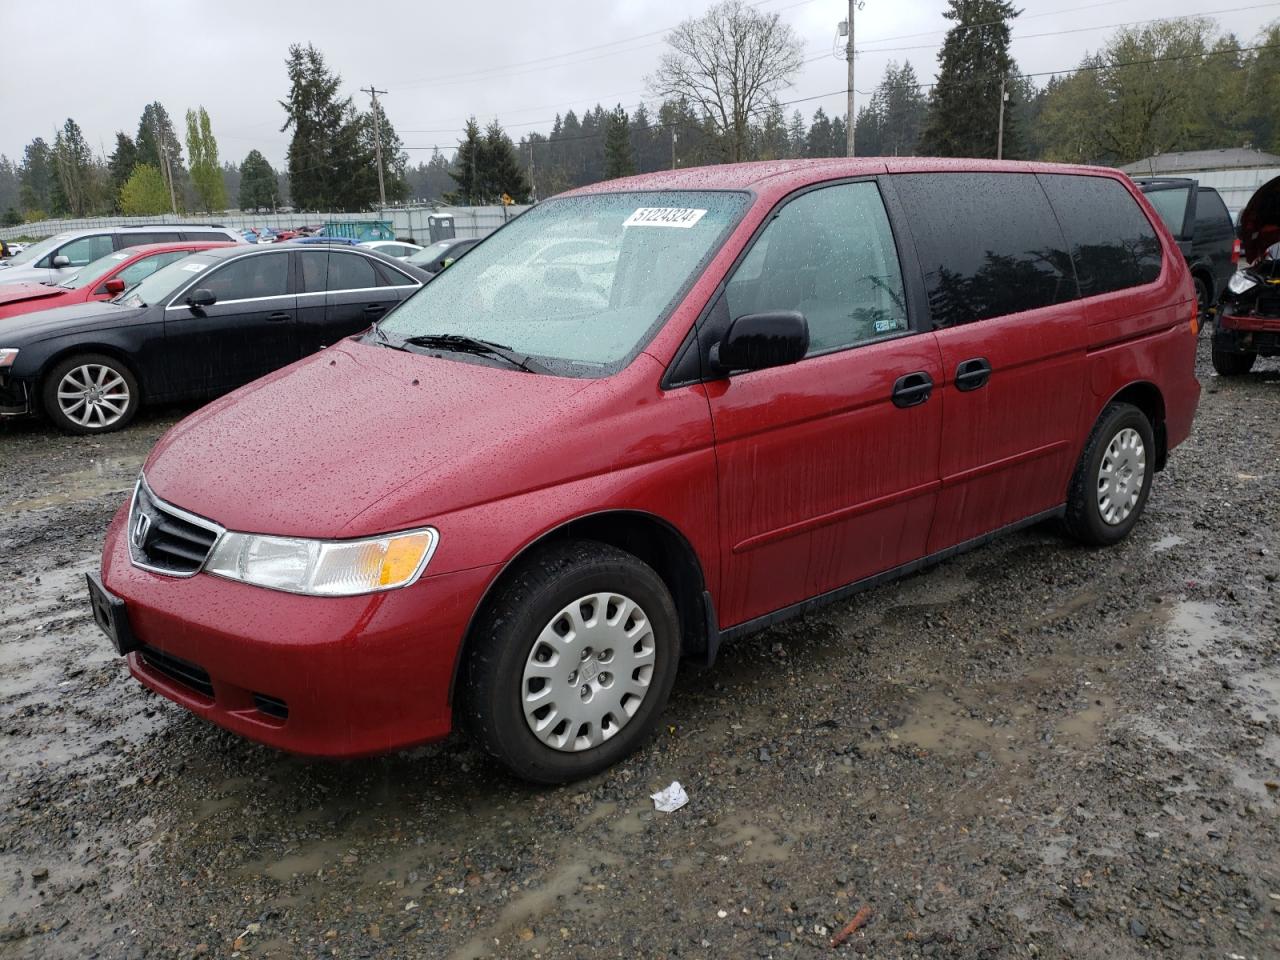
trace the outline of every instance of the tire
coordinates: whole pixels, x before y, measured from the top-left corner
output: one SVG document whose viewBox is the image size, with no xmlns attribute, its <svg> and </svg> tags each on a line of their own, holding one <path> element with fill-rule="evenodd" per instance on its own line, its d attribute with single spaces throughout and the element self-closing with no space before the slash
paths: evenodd
<svg viewBox="0 0 1280 960">
<path fill-rule="evenodd" d="M 141 403 L 141 394 L 136 378 L 127 365 L 113 357 L 97 354 L 82 354 L 67 358 L 55 365 L 43 379 L 41 393 L 43 411 L 58 429 L 66 433 L 82 435 L 107 433 L 124 428 L 134 418 Z M 99 399 L 94 401 L 93 396 L 78 400 L 71 395 L 83 395 L 96 389 Z"/>
<path fill-rule="evenodd" d="M 1102 546 L 1117 543 L 1128 534 L 1143 512 L 1151 486 L 1156 454 L 1152 425 L 1138 408 L 1126 403 L 1112 403 L 1106 407 L 1093 428 L 1070 484 L 1064 521 L 1067 532 L 1082 543 Z M 1134 480 L 1139 467 L 1142 474 Z"/>
<path fill-rule="evenodd" d="M 1256 360 L 1256 352 L 1241 352 L 1222 350 L 1214 346 L 1211 356 L 1213 368 L 1220 376 L 1238 376 L 1248 374 Z"/>
<path fill-rule="evenodd" d="M 1203 333 L 1211 318 L 1212 308 L 1210 301 L 1209 287 L 1204 280 L 1194 276 L 1193 281 L 1198 313 L 1198 331 Z"/>
<path fill-rule="evenodd" d="M 582 540 L 555 544 L 531 556 L 485 607 L 465 655 L 460 720 L 475 741 L 518 777 L 543 784 L 563 783 L 596 774 L 637 749 L 653 732 L 675 679 L 680 652 L 679 621 L 671 595 L 655 571 L 634 556 L 603 543 Z M 615 645 L 620 637 L 631 643 L 630 650 Z M 617 602 L 617 598 L 634 603 L 634 609 Z"/>
</svg>

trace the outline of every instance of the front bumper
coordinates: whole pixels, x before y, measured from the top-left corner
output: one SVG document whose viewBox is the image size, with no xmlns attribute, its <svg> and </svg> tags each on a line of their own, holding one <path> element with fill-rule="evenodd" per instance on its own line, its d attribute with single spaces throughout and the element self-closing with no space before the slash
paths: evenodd
<svg viewBox="0 0 1280 960">
<path fill-rule="evenodd" d="M 1220 351 L 1254 353 L 1266 356 L 1280 355 L 1280 317 L 1260 316 L 1250 313 L 1231 313 L 1224 310 L 1220 315 L 1214 331 L 1214 347 Z"/>
<path fill-rule="evenodd" d="M 144 648 L 127 656 L 131 673 L 146 686 L 208 720 L 251 739 L 292 752 L 315 756 L 346 757 L 381 753 L 444 737 L 451 727 L 450 693 L 456 657 L 469 620 L 496 568 L 484 567 L 424 578 L 409 587 L 380 594 L 341 598 L 310 597 L 271 591 L 202 573 L 185 580 L 152 573 L 132 565 L 124 538 L 125 510 L 121 510 L 110 525 L 104 549 L 102 580 L 107 589 L 125 601 L 130 627 Z"/>
</svg>

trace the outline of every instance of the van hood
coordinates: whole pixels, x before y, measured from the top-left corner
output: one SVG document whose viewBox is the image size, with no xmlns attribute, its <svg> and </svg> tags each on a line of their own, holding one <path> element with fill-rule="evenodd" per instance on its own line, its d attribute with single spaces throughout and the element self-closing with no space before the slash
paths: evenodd
<svg viewBox="0 0 1280 960">
<path fill-rule="evenodd" d="M 4 285 L 33 282 L 37 283 L 51 278 L 52 271 L 47 268 L 24 265 L 15 266 L 10 263 L 0 264 L 0 285 Z"/>
<path fill-rule="evenodd" d="M 577 396 L 599 381 L 531 374 L 513 369 L 400 351 L 348 339 L 225 396 L 180 422 L 159 441 L 143 469 L 149 486 L 161 499 L 237 531 L 322 538 L 359 536 L 401 529 L 415 521 L 518 492 L 519 472 L 511 469 L 525 443 L 546 444 L 572 427 Z M 389 496 L 411 482 L 421 496 Z M 394 505 L 408 500 L 420 513 L 410 516 Z"/>
<path fill-rule="evenodd" d="M 1260 187 L 1252 196 L 1240 216 L 1240 235 L 1244 260 L 1250 264 L 1256 263 L 1264 257 L 1268 248 L 1280 241 L 1280 177 L 1276 177 Z"/>
</svg>

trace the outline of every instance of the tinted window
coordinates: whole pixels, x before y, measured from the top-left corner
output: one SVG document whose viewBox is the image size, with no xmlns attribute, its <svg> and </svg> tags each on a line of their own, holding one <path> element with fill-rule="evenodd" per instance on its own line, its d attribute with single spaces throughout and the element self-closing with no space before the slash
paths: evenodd
<svg viewBox="0 0 1280 960">
<path fill-rule="evenodd" d="M 133 246 L 154 243 L 178 242 L 182 237 L 177 231 L 169 232 L 126 233 L 121 235 L 121 246 Z"/>
<path fill-rule="evenodd" d="M 198 232 L 188 232 L 184 234 L 183 239 L 188 240 L 211 242 L 231 242 L 239 240 L 240 238 L 223 231 L 202 231 Z"/>
<path fill-rule="evenodd" d="M 1180 237 L 1185 236 L 1186 218 L 1186 210 L 1190 195 L 1190 185 L 1183 186 L 1144 190 L 1147 199 L 1172 233 Z"/>
<path fill-rule="evenodd" d="M 382 285 L 397 286 L 405 286 L 414 285 L 416 281 L 387 264 L 378 263 L 376 267 Z"/>
<path fill-rule="evenodd" d="M 330 254 L 328 262 L 327 283 L 329 291 L 373 288 L 379 285 L 371 260 L 359 255 L 335 252 Z"/>
<path fill-rule="evenodd" d="M 219 302 L 283 295 L 287 293 L 288 254 L 283 253 L 242 257 L 209 273 L 197 286 L 211 290 Z"/>
<path fill-rule="evenodd" d="M 67 256 L 72 267 L 82 267 L 112 252 L 113 248 L 112 238 L 108 235 L 85 237 L 67 243 L 57 250 L 54 256 Z"/>
<path fill-rule="evenodd" d="M 1074 299 L 1078 292 L 1063 237 L 1049 203 L 1033 174 L 917 174 L 897 176 L 894 181 L 908 217 L 926 283 L 934 328 L 948 327 L 1043 307 Z"/>
<path fill-rule="evenodd" d="M 858 182 L 811 191 L 786 204 L 760 236 L 725 289 L 731 317 L 774 311 L 800 311 L 809 324 L 811 354 L 849 346 L 908 329 L 902 278 L 893 238 L 876 183 Z"/>
<path fill-rule="evenodd" d="M 326 288 L 326 277 L 328 262 L 328 251 L 303 251 L 296 255 L 300 257 L 302 273 L 302 293 L 311 293 L 324 292 Z"/>
<path fill-rule="evenodd" d="M 1161 267 L 1161 246 L 1154 229 L 1138 203 L 1120 182 L 1109 178 L 1074 175 L 1048 175 L 1040 177 L 1068 240 L 1079 280 L 1082 295 L 1089 296 L 1150 283 L 1159 276 Z"/>
<path fill-rule="evenodd" d="M 1224 203 L 1217 191 L 1211 188 L 1200 188 L 1198 192 L 1196 216 L 1196 238 L 1217 236 L 1233 232 L 1230 216 Z"/>
</svg>

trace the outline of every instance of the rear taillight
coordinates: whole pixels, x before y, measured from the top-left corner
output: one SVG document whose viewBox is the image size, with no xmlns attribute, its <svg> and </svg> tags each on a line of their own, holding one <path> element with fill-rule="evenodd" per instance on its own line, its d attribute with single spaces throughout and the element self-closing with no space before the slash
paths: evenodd
<svg viewBox="0 0 1280 960">
<path fill-rule="evenodd" d="M 1191 308 L 1190 329 L 1193 337 L 1198 337 L 1200 328 L 1199 305 L 1197 300 L 1193 299 L 1191 303 Z"/>
<path fill-rule="evenodd" d="M 1234 264 L 1238 264 L 1242 254 L 1242 245 L 1240 239 L 1236 238 L 1233 242 L 1231 261 Z"/>
</svg>

